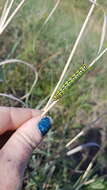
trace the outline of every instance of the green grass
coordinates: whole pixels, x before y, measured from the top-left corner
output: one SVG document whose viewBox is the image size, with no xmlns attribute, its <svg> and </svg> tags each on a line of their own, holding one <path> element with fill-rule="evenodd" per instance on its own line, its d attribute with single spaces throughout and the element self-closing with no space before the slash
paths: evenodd
<svg viewBox="0 0 107 190">
<path fill-rule="evenodd" d="M 24 7 L 14 19 L 0 39 L 0 59 L 13 58 L 19 58 L 27 61 L 34 65 L 38 71 L 39 77 L 38 83 L 32 93 L 28 102 L 29 107 L 35 108 L 41 101 L 52 92 L 57 82 L 72 48 L 90 5 L 88 1 L 83 0 L 79 1 L 72 0 L 72 2 L 69 0 L 63 1 L 47 25 L 39 32 L 46 17 L 54 5 L 53 1 L 45 0 L 46 1 L 38 0 L 40 1 L 29 0 Z M 103 107 L 106 107 L 107 93 L 107 76 L 106 57 L 97 63 L 95 68 L 81 79 L 76 86 L 69 90 L 65 96 L 57 106 L 52 109 L 50 113 L 54 120 L 54 124 L 53 128 L 48 135 L 39 149 L 33 153 L 32 159 L 30 161 L 26 174 L 24 182 L 23 190 L 40 190 L 44 189 L 59 190 L 74 190 L 73 186 L 81 175 L 81 173 L 76 173 L 75 169 L 81 160 L 81 154 L 75 158 L 66 156 L 65 144 L 80 131 L 83 125 L 85 128 L 87 123 L 95 119 L 95 114 L 97 116 L 105 111 Z M 77 70 L 83 62 L 84 59 L 85 64 L 89 64 L 91 60 L 95 57 L 98 48 L 101 29 L 102 18 L 98 9 L 94 15 L 83 37 L 67 74 L 67 76 Z M 16 64 L 14 65 L 10 65 L 0 68 L 0 79 L 4 81 L 0 83 L 0 91 L 20 97 L 27 93 L 32 83 L 33 75 L 26 66 Z M 105 179 L 101 180 L 100 177 L 102 169 L 102 159 L 100 159 L 95 166 L 95 173 L 93 167 L 93 174 L 88 178 L 91 179 L 97 174 L 97 189 L 106 190 L 107 186 Z M 21 106 L 19 103 L 0 97 L 0 105 L 11 106 Z M 96 188 L 96 184 L 82 186 L 80 189 L 89 190 L 87 189 L 93 190 Z M 106 159 L 104 159 L 104 169 L 106 166 Z M 104 129 L 103 123 L 99 126 Z M 106 121 L 105 116 L 102 121 Z M 81 140 L 76 143 L 81 144 Z M 107 146 L 106 141 L 103 146 Z M 98 156 L 102 158 L 102 153 Z M 106 155 L 106 150 L 103 154 Z"/>
</svg>

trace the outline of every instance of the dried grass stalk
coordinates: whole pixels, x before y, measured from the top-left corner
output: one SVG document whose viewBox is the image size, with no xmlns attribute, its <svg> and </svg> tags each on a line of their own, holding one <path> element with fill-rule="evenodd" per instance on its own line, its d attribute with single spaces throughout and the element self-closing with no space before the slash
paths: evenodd
<svg viewBox="0 0 107 190">
<path fill-rule="evenodd" d="M 0 36 L 2 34 L 5 29 L 9 24 L 13 18 L 17 13 L 21 7 L 22 7 L 26 0 L 21 0 L 21 1 L 17 6 L 16 8 L 10 16 L 9 15 L 10 11 L 15 0 L 11 0 L 10 5 L 9 4 L 8 0 L 7 0 L 6 4 L 5 4 L 3 12 L 1 17 L 0 28 Z"/>
<path fill-rule="evenodd" d="M 92 146 L 93 147 L 94 146 L 100 148 L 100 147 L 97 143 L 93 142 L 91 142 L 84 144 L 80 145 L 77 147 L 67 152 L 67 156 L 70 156 L 80 151 L 82 151 L 82 150 Z"/>
<path fill-rule="evenodd" d="M 99 47 L 98 54 L 101 52 L 104 42 L 106 34 L 107 26 L 107 16 L 104 12 L 104 18 L 102 30 L 100 43 Z"/>
<path fill-rule="evenodd" d="M 53 15 L 59 5 L 61 0 L 58 0 L 50 13 L 46 19 L 43 25 L 43 26 L 47 24 L 47 23 Z"/>
<path fill-rule="evenodd" d="M 0 93 L 0 96 L 8 98 L 16 101 L 20 103 L 25 107 L 26 107 L 26 105 L 23 101 L 16 97 L 10 94 Z"/>
</svg>

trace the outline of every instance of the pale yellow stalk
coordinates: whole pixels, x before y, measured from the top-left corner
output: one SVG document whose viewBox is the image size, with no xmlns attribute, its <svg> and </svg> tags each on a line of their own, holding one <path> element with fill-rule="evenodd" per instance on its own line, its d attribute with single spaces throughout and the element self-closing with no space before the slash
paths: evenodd
<svg viewBox="0 0 107 190">
<path fill-rule="evenodd" d="M 7 0 L 5 3 L 3 10 L 1 14 L 0 21 L 0 27 L 1 27 L 3 19 L 6 13 L 8 7 L 9 1 L 10 0 Z"/>
<path fill-rule="evenodd" d="M 47 18 L 44 23 L 43 26 L 47 24 L 47 23 L 50 19 L 56 10 L 59 5 L 59 4 L 61 0 L 58 0 L 52 10 Z"/>
<path fill-rule="evenodd" d="M 9 17 L 4 24 L 0 29 L 0 34 L 2 34 L 2 33 L 11 21 L 16 14 L 22 6 L 26 0 L 22 0 L 18 5 L 14 11 Z M 13 1 L 12 0 L 12 2 L 13 2 Z"/>
<path fill-rule="evenodd" d="M 83 135 L 84 135 L 85 132 L 83 131 L 82 130 L 79 134 L 74 137 L 71 141 L 66 144 L 66 149 L 68 147 L 80 137 Z"/>
<path fill-rule="evenodd" d="M 15 0 L 11 0 L 10 5 L 6 8 L 3 16 L 2 15 L 2 19 L 0 25 L 0 29 L 1 27 L 1 30 L 4 25 L 10 12 L 10 11 Z M 7 2 L 6 3 L 7 5 Z"/>
<path fill-rule="evenodd" d="M 90 67 L 92 67 L 103 55 L 107 52 L 107 48 L 106 48 L 93 60 L 89 66 Z"/>
<path fill-rule="evenodd" d="M 0 96 L 4 97 L 17 101 L 22 104 L 22 105 L 26 107 L 26 105 L 23 101 L 16 97 L 10 94 L 0 93 Z"/>
</svg>

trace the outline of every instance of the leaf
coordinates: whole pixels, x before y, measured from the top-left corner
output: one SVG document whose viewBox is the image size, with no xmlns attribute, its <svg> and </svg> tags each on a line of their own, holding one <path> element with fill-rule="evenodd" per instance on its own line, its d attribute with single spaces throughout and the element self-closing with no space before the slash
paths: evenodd
<svg viewBox="0 0 107 190">
<path fill-rule="evenodd" d="M 104 190 L 105 188 L 104 181 L 102 180 L 98 180 L 89 186 L 92 188 L 90 189 L 95 190 Z"/>
<path fill-rule="evenodd" d="M 107 25 L 107 15 L 105 13 L 104 15 L 104 20 L 102 30 L 100 43 L 99 47 L 98 54 L 101 52 L 104 42 L 106 33 Z"/>
<path fill-rule="evenodd" d="M 95 184 L 92 186 L 90 187 L 94 190 L 94 189 L 97 190 L 104 190 L 105 186 L 103 184 L 99 183 L 100 184 Z"/>
</svg>

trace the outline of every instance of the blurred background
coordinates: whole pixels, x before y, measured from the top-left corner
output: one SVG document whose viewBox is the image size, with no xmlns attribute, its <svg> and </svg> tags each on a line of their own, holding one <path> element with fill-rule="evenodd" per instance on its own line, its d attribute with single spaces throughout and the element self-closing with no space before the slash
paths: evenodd
<svg viewBox="0 0 107 190">
<path fill-rule="evenodd" d="M 89 72 L 72 88 L 68 92 L 56 106 L 49 113 L 52 117 L 54 121 L 53 127 L 38 149 L 34 151 L 25 174 L 23 190 L 91 190 L 107 190 L 107 55 L 104 55 L 96 64 L 94 68 Z M 62 0 L 59 6 L 47 24 L 43 27 L 42 27 L 45 20 L 51 11 L 57 0 L 41 0 L 37 1 L 33 0 L 28 0 L 25 4 L 14 18 L 11 23 L 0 37 L 0 61 L 7 59 L 17 58 L 28 62 L 36 68 L 39 76 L 36 86 L 33 90 L 29 100 L 23 99 L 27 107 L 41 109 L 46 103 L 58 80 L 73 46 L 77 36 L 89 10 L 91 3 L 87 0 Z M 73 74 L 84 63 L 89 65 L 94 58 L 96 57 L 99 47 L 104 16 L 100 8 L 97 7 L 82 38 L 66 76 Z M 15 63 L 17 64 L 11 64 L 0 67 L 0 93 L 11 94 L 19 98 L 24 96 L 29 90 L 34 79 L 34 73 L 25 65 Z M 65 155 L 67 151 L 81 144 L 89 143 L 90 142 L 94 142 L 100 145 L 100 148 L 94 147 L 87 148 L 80 152 L 70 156 Z M 5 97 L 0 96 L 0 105 L 9 106 L 22 107 L 22 104 Z M 86 129 L 85 134 L 76 141 L 67 149 L 65 145 L 83 129 Z M 81 179 L 89 164 L 94 159 L 92 168 L 88 172 L 86 178 Z M 107 2 L 104 0 L 97 1 L 103 6 L 107 13 Z M 0 13 L 4 4 L 4 0 L 0 0 Z M 107 41 L 107 37 L 105 40 L 104 47 L 106 47 Z"/>
</svg>

